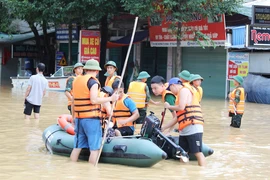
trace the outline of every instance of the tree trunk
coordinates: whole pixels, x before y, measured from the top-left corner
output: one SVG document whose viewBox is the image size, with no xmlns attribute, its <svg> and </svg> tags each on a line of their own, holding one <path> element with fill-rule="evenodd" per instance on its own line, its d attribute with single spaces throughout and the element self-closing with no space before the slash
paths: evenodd
<svg viewBox="0 0 270 180">
<path fill-rule="evenodd" d="M 101 25 L 100 29 L 101 33 L 101 38 L 100 55 L 100 66 L 103 70 L 104 65 L 105 65 L 106 57 L 106 49 L 107 49 L 106 47 L 108 39 L 108 26 L 107 15 L 106 15 L 101 18 Z M 103 72 L 99 73 L 99 79 L 101 83 L 102 87 L 103 86 L 105 82 L 104 71 L 101 71 Z"/>
<path fill-rule="evenodd" d="M 72 65 L 73 64 L 72 59 L 72 23 L 69 23 L 68 29 L 69 33 L 69 37 L 68 48 L 69 49 L 68 54 L 68 65 Z"/>
<path fill-rule="evenodd" d="M 178 22 L 177 29 L 177 41 L 176 56 L 176 61 L 175 74 L 176 72 L 175 76 L 178 76 L 178 73 L 180 73 L 182 69 L 181 53 L 181 46 L 180 48 L 181 42 L 181 29 L 182 23 L 180 22 Z"/>
<path fill-rule="evenodd" d="M 44 49 L 46 53 L 47 61 L 46 63 L 48 71 L 49 74 L 53 74 L 55 67 L 55 62 L 53 52 L 51 51 L 49 37 L 47 31 L 47 22 L 45 21 L 44 20 L 42 26 L 43 32 L 44 48 Z"/>
<path fill-rule="evenodd" d="M 37 29 L 35 25 L 33 24 L 35 23 L 29 22 L 28 23 L 31 29 L 34 34 L 36 43 L 37 51 L 38 51 L 37 54 L 37 59 L 35 59 L 41 62 L 43 62 L 42 56 L 43 58 L 43 52 L 42 50 L 40 37 Z"/>
</svg>

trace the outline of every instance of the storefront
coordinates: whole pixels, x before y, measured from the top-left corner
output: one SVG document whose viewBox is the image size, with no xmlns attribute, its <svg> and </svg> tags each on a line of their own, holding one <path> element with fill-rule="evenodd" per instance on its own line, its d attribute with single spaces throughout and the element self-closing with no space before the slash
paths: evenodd
<svg viewBox="0 0 270 180">
<path fill-rule="evenodd" d="M 182 50 L 182 60 L 183 68 L 189 71 L 193 74 L 199 74 L 205 79 L 202 83 L 202 87 L 204 91 L 204 97 L 212 97 L 223 98 L 225 97 L 226 75 L 226 50 L 222 47 L 216 47 L 215 49 L 212 47 L 208 47 L 204 49 L 200 47 L 183 47 Z"/>
</svg>

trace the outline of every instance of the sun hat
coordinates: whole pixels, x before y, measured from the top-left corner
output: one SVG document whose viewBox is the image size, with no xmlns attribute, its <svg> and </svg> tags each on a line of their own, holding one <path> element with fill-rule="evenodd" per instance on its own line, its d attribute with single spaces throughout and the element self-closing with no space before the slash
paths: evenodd
<svg viewBox="0 0 270 180">
<path fill-rule="evenodd" d="M 199 80 L 199 79 L 203 81 L 203 78 L 198 74 L 191 74 L 190 78 L 190 82 L 194 81 L 195 80 Z"/>
<path fill-rule="evenodd" d="M 90 70 L 96 70 L 101 71 L 102 70 L 99 65 L 99 62 L 98 61 L 94 59 L 89 59 L 91 60 L 88 60 L 83 68 L 83 69 Z"/>
<path fill-rule="evenodd" d="M 168 83 L 167 90 L 170 90 L 170 86 L 173 84 L 181 84 L 182 86 L 182 82 L 178 77 L 174 77 L 170 79 Z"/>
<path fill-rule="evenodd" d="M 242 85 L 244 80 L 243 79 L 241 76 L 237 75 L 238 76 L 234 76 L 233 79 L 239 83 L 241 85 Z"/>
<path fill-rule="evenodd" d="M 74 71 L 77 67 L 83 67 L 85 66 L 81 63 L 79 62 L 75 64 L 73 68 L 73 73 Z"/>
<path fill-rule="evenodd" d="M 116 72 L 118 68 L 117 67 L 116 63 L 113 61 L 108 61 L 104 66 L 105 70 L 107 67 L 108 66 L 112 66 L 116 68 Z"/>
<path fill-rule="evenodd" d="M 178 74 L 179 77 L 187 81 L 191 80 L 190 79 L 190 72 L 186 70 L 183 70 L 182 72 Z"/>
<path fill-rule="evenodd" d="M 138 80 L 151 77 L 146 71 L 142 71 L 141 73 L 140 71 L 138 78 L 137 76 L 137 80 Z"/>
</svg>

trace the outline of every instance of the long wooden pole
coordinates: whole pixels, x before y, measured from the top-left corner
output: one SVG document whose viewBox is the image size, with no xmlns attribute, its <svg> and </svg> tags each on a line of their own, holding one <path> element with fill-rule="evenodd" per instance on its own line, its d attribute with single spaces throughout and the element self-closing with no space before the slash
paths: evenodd
<svg viewBox="0 0 270 180">
<path fill-rule="evenodd" d="M 132 34 L 129 46 L 125 60 L 121 75 L 120 80 L 120 84 L 119 82 L 118 89 L 119 89 L 121 85 L 125 72 L 129 56 L 134 39 L 134 37 L 136 30 L 138 20 L 138 16 L 137 18 L 136 16 L 135 21 Z M 101 153 L 105 142 L 108 129 L 109 125 L 108 125 L 111 120 L 113 112 L 114 107 L 115 107 L 116 102 L 114 102 L 112 106 L 111 112 L 108 120 L 108 124 L 104 127 L 106 127 L 104 133 L 102 140 L 102 142 L 97 159 L 95 163 L 95 165 L 96 167 L 100 158 Z"/>
</svg>

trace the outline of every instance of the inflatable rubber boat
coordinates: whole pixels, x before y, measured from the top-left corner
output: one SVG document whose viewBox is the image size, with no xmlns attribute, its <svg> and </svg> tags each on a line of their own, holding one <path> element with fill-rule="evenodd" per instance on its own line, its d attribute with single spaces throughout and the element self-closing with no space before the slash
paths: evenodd
<svg viewBox="0 0 270 180">
<path fill-rule="evenodd" d="M 142 138 L 138 138 L 136 136 L 132 137 L 114 137 L 108 138 L 103 147 L 100 159 L 100 162 L 106 163 L 126 165 L 130 166 L 143 167 L 150 167 L 162 160 L 167 158 L 167 154 L 154 143 L 148 139 Z M 54 154 L 66 156 L 70 156 L 71 153 L 74 146 L 74 135 L 71 135 L 66 132 L 58 125 L 52 125 L 44 130 L 42 137 L 46 147 L 48 151 Z M 83 149 L 80 155 L 79 159 L 88 160 L 89 156 L 89 149 Z"/>
</svg>

